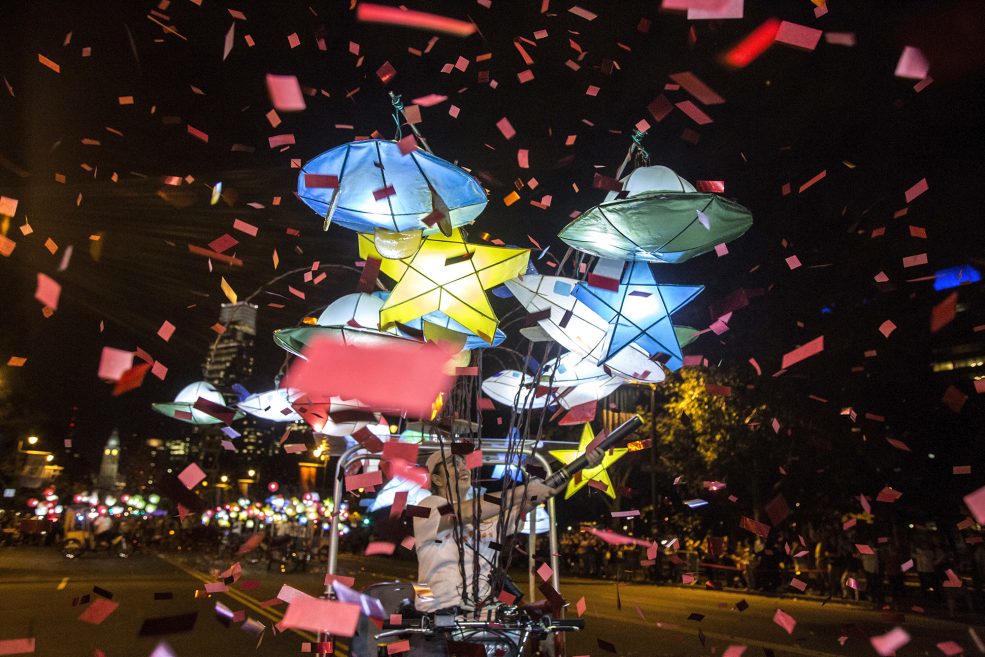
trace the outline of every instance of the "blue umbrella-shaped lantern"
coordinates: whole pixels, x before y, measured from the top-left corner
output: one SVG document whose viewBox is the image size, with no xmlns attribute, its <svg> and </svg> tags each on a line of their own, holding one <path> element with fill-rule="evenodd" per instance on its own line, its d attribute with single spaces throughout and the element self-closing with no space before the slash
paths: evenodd
<svg viewBox="0 0 985 657">
<path fill-rule="evenodd" d="M 448 235 L 452 228 L 470 224 L 487 205 L 486 194 L 476 179 L 460 168 L 423 150 L 415 149 L 405 154 L 397 141 L 370 139 L 344 144 L 318 155 L 302 168 L 298 182 L 298 197 L 325 220 L 325 229 L 333 222 L 358 232 L 375 234 L 386 250 L 412 254 L 422 234 L 431 234 L 440 230 Z M 415 231 L 411 236 L 395 235 Z"/>
</svg>

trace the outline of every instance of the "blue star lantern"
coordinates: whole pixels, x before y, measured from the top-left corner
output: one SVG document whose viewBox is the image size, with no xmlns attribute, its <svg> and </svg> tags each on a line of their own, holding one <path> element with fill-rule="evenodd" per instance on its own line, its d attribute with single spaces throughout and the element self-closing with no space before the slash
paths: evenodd
<svg viewBox="0 0 985 657">
<path fill-rule="evenodd" d="M 672 372 L 683 366 L 683 356 L 670 316 L 692 300 L 703 290 L 704 286 L 658 285 L 647 262 L 637 261 L 631 263 L 622 276 L 616 291 L 590 286 L 584 282 L 578 283 L 572 294 L 609 323 L 606 337 L 607 345 L 603 362 L 631 343 L 637 343 L 653 359 L 661 363 Z"/>
</svg>

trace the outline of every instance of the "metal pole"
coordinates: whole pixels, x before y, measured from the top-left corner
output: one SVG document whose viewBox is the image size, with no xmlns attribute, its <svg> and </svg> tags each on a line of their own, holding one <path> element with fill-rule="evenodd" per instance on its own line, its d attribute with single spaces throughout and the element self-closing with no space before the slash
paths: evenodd
<svg viewBox="0 0 985 657">
<path fill-rule="evenodd" d="M 656 445 L 656 429 L 655 425 L 656 405 L 656 386 L 650 383 L 650 439 L 651 443 L 649 452 L 650 472 L 651 522 L 651 529 L 657 526 L 657 498 Z"/>
</svg>

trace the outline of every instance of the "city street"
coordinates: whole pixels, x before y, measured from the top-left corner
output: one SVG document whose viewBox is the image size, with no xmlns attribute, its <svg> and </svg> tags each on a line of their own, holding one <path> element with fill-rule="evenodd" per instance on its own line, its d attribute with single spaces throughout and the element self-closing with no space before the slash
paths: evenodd
<svg viewBox="0 0 985 657">
<path fill-rule="evenodd" d="M 143 552 L 126 561 L 90 554 L 77 561 L 67 561 L 53 548 L 6 548 L 0 551 L 0 640 L 36 637 L 35 654 L 47 657 L 93 655 L 145 657 L 165 640 L 178 657 L 201 655 L 296 655 L 313 637 L 306 633 L 275 633 L 271 626 L 283 616 L 284 604 L 267 605 L 284 583 L 315 595 L 321 590 L 321 567 L 313 565 L 310 573 L 284 574 L 266 572 L 264 563 L 244 566 L 241 579 L 227 592 L 211 596 L 204 592 L 205 583 L 215 581 L 208 569 L 227 566 L 200 554 L 158 555 Z M 748 645 L 747 655 L 874 655 L 868 639 L 901 624 L 913 640 L 898 652 L 899 657 L 942 654 L 935 645 L 954 640 L 972 654 L 975 650 L 965 623 L 911 613 L 893 618 L 862 606 L 808 599 L 778 598 L 690 588 L 621 584 L 617 593 L 615 582 L 563 578 L 562 593 L 573 605 L 584 595 L 587 602 L 587 631 L 569 636 L 568 655 L 606 655 L 611 643 L 617 654 L 661 657 L 721 654 L 729 644 Z M 339 573 L 355 576 L 357 587 L 388 579 L 407 579 L 413 576 L 414 562 L 342 555 Z M 98 625 L 77 620 L 89 605 L 72 603 L 86 594 L 93 600 L 111 595 L 118 606 Z M 223 624 L 214 610 L 217 601 L 234 611 L 244 610 L 247 621 Z M 798 621 L 791 636 L 772 621 L 778 607 Z M 147 619 L 172 619 L 148 624 Z M 189 615 L 197 613 L 192 629 Z M 261 635 L 257 621 L 266 628 Z"/>
</svg>

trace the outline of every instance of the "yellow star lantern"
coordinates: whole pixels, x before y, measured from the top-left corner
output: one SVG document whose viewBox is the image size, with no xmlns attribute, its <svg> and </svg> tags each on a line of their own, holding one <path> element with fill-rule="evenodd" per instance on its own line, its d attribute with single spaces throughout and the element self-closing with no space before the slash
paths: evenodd
<svg viewBox="0 0 985 657">
<path fill-rule="evenodd" d="M 380 327 L 384 330 L 397 323 L 405 323 L 436 311 L 444 313 L 490 344 L 499 323 L 484 291 L 524 273 L 529 259 L 529 250 L 466 243 L 459 229 L 454 229 L 450 236 L 436 234 L 425 237 L 416 251 L 406 258 L 396 259 L 383 257 L 377 249 L 372 234 L 359 234 L 359 257 L 380 259 L 382 272 L 397 282 L 380 312 Z"/>
<path fill-rule="evenodd" d="M 570 498 L 591 480 L 598 481 L 606 486 L 605 493 L 614 499 L 616 494 L 606 468 L 616 462 L 630 450 L 624 448 L 616 448 L 607 451 L 599 465 L 591 468 L 586 468 L 580 472 L 580 478 L 576 475 L 568 482 L 565 499 Z M 577 450 L 554 450 L 548 451 L 552 456 L 566 465 L 570 463 L 586 451 L 590 443 L 595 439 L 595 435 L 590 424 L 585 424 L 583 430 Z"/>
</svg>

